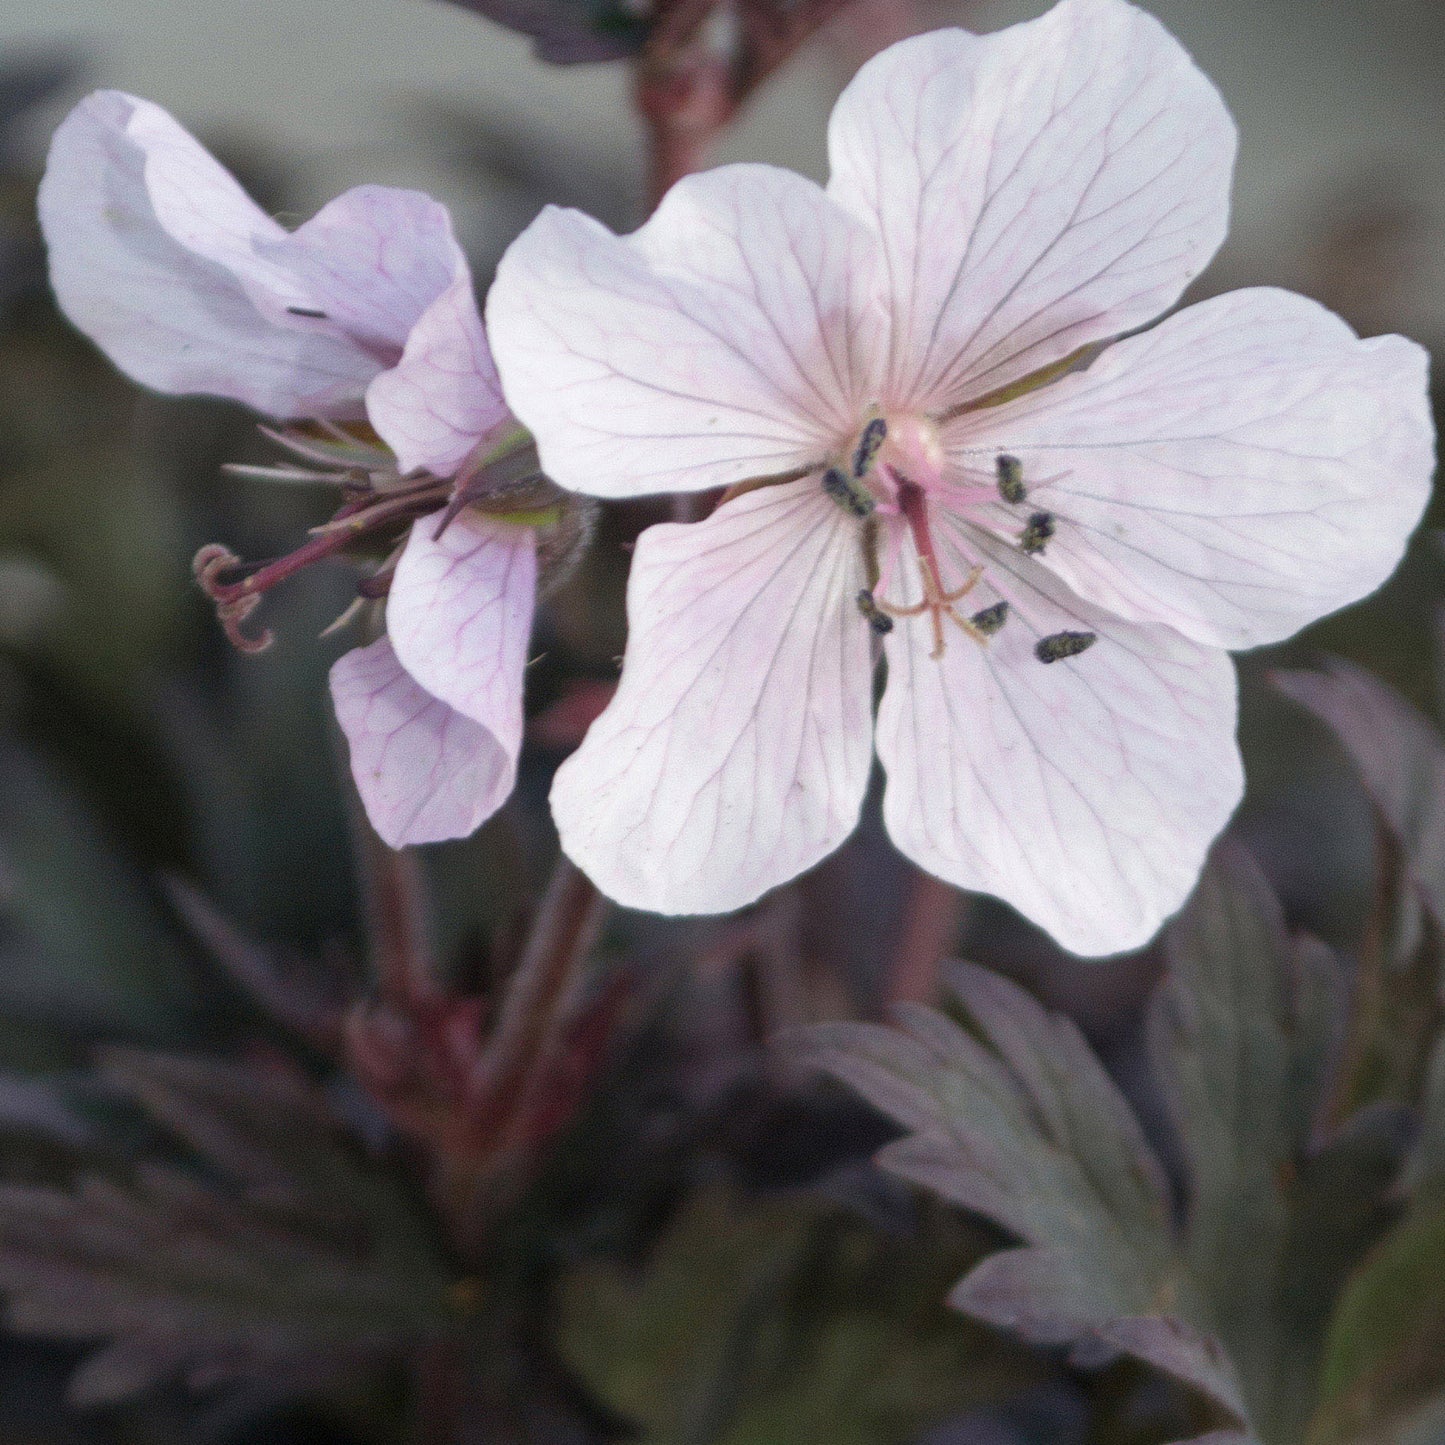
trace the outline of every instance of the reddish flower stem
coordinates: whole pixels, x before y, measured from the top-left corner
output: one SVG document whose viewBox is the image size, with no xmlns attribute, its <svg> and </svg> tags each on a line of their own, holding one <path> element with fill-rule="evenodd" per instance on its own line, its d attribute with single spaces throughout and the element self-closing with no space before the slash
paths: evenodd
<svg viewBox="0 0 1445 1445">
<path fill-rule="evenodd" d="M 433 951 L 430 900 L 419 857 L 414 850 L 395 850 L 384 844 L 358 815 L 355 824 L 372 974 L 380 998 L 404 1011 L 419 999 L 434 995 L 437 988 L 437 966 Z"/>
<path fill-rule="evenodd" d="M 556 1004 L 566 996 L 599 933 L 607 904 L 595 887 L 564 854 L 559 856 L 515 972 L 508 983 L 502 1007 L 487 1045 L 483 1091 L 496 1101 L 507 1098 L 538 1057 L 539 1047 L 555 1026 Z"/>
<path fill-rule="evenodd" d="M 849 0 L 805 0 L 790 8 L 775 0 L 740 0 L 734 15 L 740 34 L 730 56 L 711 49 L 706 25 L 717 9 L 716 0 L 674 0 L 662 8 L 637 67 L 635 101 L 648 129 L 648 208 L 651 212 L 674 182 L 704 165 L 712 145 L 753 93 L 823 26 L 845 7 Z"/>
<path fill-rule="evenodd" d="M 936 1001 L 941 964 L 955 953 L 969 903 L 968 897 L 957 889 L 921 870 L 915 870 L 908 894 L 896 944 L 884 984 L 884 1006 L 900 1002 L 932 1003 Z"/>
</svg>

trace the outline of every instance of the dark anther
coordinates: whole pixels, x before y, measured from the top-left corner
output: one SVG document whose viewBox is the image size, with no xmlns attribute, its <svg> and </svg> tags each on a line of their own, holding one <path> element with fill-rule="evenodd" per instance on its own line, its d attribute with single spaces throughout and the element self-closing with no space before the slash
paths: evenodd
<svg viewBox="0 0 1445 1445">
<path fill-rule="evenodd" d="M 973 628 L 985 636 L 992 636 L 1002 628 L 1008 616 L 1009 604 L 1005 601 L 1000 601 L 973 614 L 970 621 Z"/>
<path fill-rule="evenodd" d="M 1053 513 L 1040 511 L 1033 514 L 1029 517 L 1027 525 L 1019 540 L 1020 549 L 1029 555 L 1042 553 L 1046 544 L 1055 534 L 1056 524 Z"/>
<path fill-rule="evenodd" d="M 874 632 L 879 635 L 885 635 L 893 630 L 894 620 L 882 611 L 875 600 L 871 590 L 865 588 L 859 591 L 856 598 L 858 609 Z"/>
<path fill-rule="evenodd" d="M 848 512 L 861 519 L 870 516 L 876 508 L 875 500 L 867 489 L 848 477 L 839 468 L 830 468 L 823 474 L 822 483 L 823 490 Z"/>
<path fill-rule="evenodd" d="M 996 457 L 997 482 L 999 493 L 1005 502 L 1017 505 L 1025 501 L 1027 493 L 1022 476 L 1022 463 L 1016 456 L 1001 454 Z"/>
<path fill-rule="evenodd" d="M 328 319 L 327 313 L 322 310 L 297 306 L 286 306 L 287 313 L 295 316 L 316 319 Z"/>
<path fill-rule="evenodd" d="M 871 468 L 873 462 L 887 435 L 887 424 L 884 418 L 879 417 L 870 420 L 864 429 L 855 452 L 852 467 L 854 478 L 863 478 Z"/>
<path fill-rule="evenodd" d="M 1076 656 L 1090 648 L 1098 640 L 1095 633 L 1083 631 L 1064 631 L 1040 638 L 1035 648 L 1035 656 L 1041 662 L 1047 664 Z"/>
</svg>

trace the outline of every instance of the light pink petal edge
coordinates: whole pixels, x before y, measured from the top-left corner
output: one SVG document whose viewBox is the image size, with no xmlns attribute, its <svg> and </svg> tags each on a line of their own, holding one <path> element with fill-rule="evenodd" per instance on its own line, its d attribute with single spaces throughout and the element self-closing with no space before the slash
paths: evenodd
<svg viewBox="0 0 1445 1445">
<path fill-rule="evenodd" d="M 747 494 L 696 525 L 654 525 L 638 541 L 628 587 L 629 636 L 620 689 L 557 775 L 550 799 L 564 849 L 605 894 L 624 905 L 666 914 L 718 913 L 738 908 L 803 871 L 838 846 L 856 825 L 870 766 L 871 638 L 852 601 L 863 581 L 855 525 L 809 480 Z"/>
<path fill-rule="evenodd" d="M 1074 598 L 1039 566 L 1000 546 L 978 554 L 990 570 L 976 594 L 979 606 L 1004 598 L 1012 605 L 1008 620 L 985 649 L 952 628 L 943 660 L 930 659 L 931 636 L 923 619 L 901 620 L 885 643 L 890 673 L 878 717 L 878 751 L 887 776 L 883 817 L 896 846 L 926 870 L 960 887 L 1000 896 L 1074 953 L 1093 957 L 1141 947 L 1190 894 L 1211 844 L 1243 794 L 1242 767 L 1235 738 L 1236 680 L 1228 654 L 1184 639 L 1169 629 L 1120 621 Z M 1098 642 L 1076 657 L 1044 665 L 1033 653 L 1040 636 L 1065 631 L 1095 631 Z M 937 530 L 958 568 L 965 560 L 948 528 Z"/>
<path fill-rule="evenodd" d="M 1113 345 L 1090 367 L 997 410 L 962 419 L 989 438 L 972 464 L 988 466 L 998 450 L 1018 454 L 1028 475 L 1061 479 L 1031 492 L 1027 506 L 1055 511 L 1059 524 L 1044 559 L 1074 590 L 1124 617 L 1166 623 L 1198 641 L 1235 649 L 1273 642 L 1375 590 L 1393 572 L 1430 495 L 1435 442 L 1424 349 L 1397 336 L 1360 341 L 1345 323 L 1312 300 L 1264 288 L 1233 292 L 1185 309 L 1151 330 Z"/>
<path fill-rule="evenodd" d="M 284 267 L 257 254 L 256 242 L 285 236 L 211 156 L 160 107 L 119 92 L 103 90 L 81 102 L 55 132 L 39 194 L 39 216 L 48 247 L 52 282 L 63 312 L 134 380 L 165 392 L 214 394 L 233 398 L 272 416 L 359 414 L 362 392 L 380 364 L 327 322 L 288 314 L 287 306 L 312 310 L 315 301 Z"/>
<path fill-rule="evenodd" d="M 875 357 L 887 326 L 881 307 L 876 242 L 813 183 L 776 167 L 736 164 L 686 178 L 672 189 L 645 227 L 622 239 L 581 213 L 547 208 L 507 250 L 487 302 L 487 328 L 508 402 L 535 435 L 547 475 L 569 489 L 606 497 L 712 488 L 823 462 L 876 392 Z"/>
<path fill-rule="evenodd" d="M 511 422 L 477 308 L 469 273 L 464 272 L 431 304 L 412 328 L 399 364 L 374 379 L 367 392 L 367 412 L 373 426 L 394 453 L 403 472 L 423 468 L 439 476 L 452 476 L 482 440 Z"/>
<path fill-rule="evenodd" d="M 387 638 L 346 653 L 332 666 L 330 682 L 337 718 L 348 740 L 352 773 L 371 824 L 386 843 L 394 848 L 468 836 L 496 810 L 512 788 L 516 765 L 489 729 L 469 719 L 420 687 L 397 659 Z"/>
<path fill-rule="evenodd" d="M 470 285 L 468 264 L 454 236 L 447 207 L 419 191 L 364 184 L 334 199 L 293 233 L 256 244 L 258 254 L 277 263 L 302 286 L 326 320 L 384 365 L 393 364 L 400 356 L 412 330 L 433 303 L 459 281 Z"/>
<path fill-rule="evenodd" d="M 1216 89 L 1157 20 L 1121 0 L 1062 0 L 1041 18 L 985 36 L 947 29 L 897 43 L 865 65 L 841 96 L 830 123 L 831 196 L 875 228 L 885 250 L 895 313 L 888 399 L 936 411 L 1005 385 L 1090 343 L 1126 332 L 1165 311 L 1211 258 L 1226 232 L 1236 130 Z"/>
</svg>

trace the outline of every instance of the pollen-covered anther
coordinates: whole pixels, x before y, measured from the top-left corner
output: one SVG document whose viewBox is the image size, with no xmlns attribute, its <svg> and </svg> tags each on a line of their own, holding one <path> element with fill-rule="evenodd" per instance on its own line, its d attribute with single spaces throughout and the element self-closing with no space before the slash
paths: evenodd
<svg viewBox="0 0 1445 1445">
<path fill-rule="evenodd" d="M 883 417 L 875 417 L 869 421 L 863 430 L 853 456 L 852 469 L 853 476 L 858 479 L 866 477 L 888 435 L 888 424 Z"/>
<path fill-rule="evenodd" d="M 1010 605 L 1005 601 L 999 601 L 974 613 L 969 620 L 974 628 L 986 637 L 990 637 L 1000 631 L 1007 619 Z"/>
<path fill-rule="evenodd" d="M 830 467 L 823 473 L 822 488 L 831 498 L 852 515 L 860 519 L 865 519 L 872 515 L 876 507 L 876 500 L 869 489 L 858 478 L 850 477 L 839 467 Z"/>
<path fill-rule="evenodd" d="M 1093 646 L 1097 639 L 1097 634 L 1086 631 L 1063 631 L 1040 638 L 1035 647 L 1035 656 L 1041 663 L 1049 664 L 1076 656 Z"/>
<path fill-rule="evenodd" d="M 890 633 L 894 627 L 893 620 L 875 598 L 871 589 L 864 588 L 857 593 L 856 602 L 859 611 L 874 632 L 880 636 Z"/>
<path fill-rule="evenodd" d="M 1027 489 L 1023 481 L 1022 464 L 1018 457 L 1001 453 L 996 458 L 996 473 L 998 490 L 1001 497 L 1005 502 L 1015 505 L 1023 503 L 1027 497 Z"/>
<path fill-rule="evenodd" d="M 1057 529 L 1055 515 L 1045 511 L 1039 511 L 1030 516 L 1018 544 L 1023 552 L 1030 555 L 1036 555 L 1043 552 L 1048 541 L 1052 539 Z"/>
</svg>

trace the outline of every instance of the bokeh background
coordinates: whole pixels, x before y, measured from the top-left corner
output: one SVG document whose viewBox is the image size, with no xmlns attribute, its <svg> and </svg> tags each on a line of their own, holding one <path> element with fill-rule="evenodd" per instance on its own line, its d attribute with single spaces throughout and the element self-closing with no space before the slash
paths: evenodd
<svg viewBox="0 0 1445 1445">
<path fill-rule="evenodd" d="M 209 541 L 254 558 L 284 551 L 325 514 L 325 499 L 224 476 L 222 463 L 267 458 L 251 419 L 228 405 L 150 397 L 124 382 L 53 310 L 32 207 L 48 134 L 71 103 L 96 86 L 126 88 L 163 104 L 228 162 L 272 213 L 300 219 L 343 189 L 366 180 L 421 187 L 449 203 L 482 282 L 507 243 L 548 200 L 582 206 L 622 229 L 642 220 L 643 150 L 626 64 L 548 67 L 521 37 L 438 0 L 0 0 L 0 1067 L 9 1077 L 82 1070 L 101 1042 L 227 1051 L 256 1033 L 256 1015 L 177 914 L 168 880 L 185 879 L 250 937 L 343 961 L 363 954 L 353 808 L 326 700 L 325 671 L 347 641 L 317 636 L 346 603 L 354 580 L 343 570 L 306 574 L 265 604 L 279 642 L 258 658 L 233 654 L 189 577 L 190 556 Z M 1434 0 L 1161 0 L 1151 5 L 1219 85 L 1242 130 L 1233 233 L 1198 293 L 1275 283 L 1317 296 L 1367 334 L 1397 330 L 1438 349 L 1445 339 L 1445 9 Z M 929 905 L 934 929 L 977 960 L 1009 970 L 1076 1017 L 1147 1111 L 1138 1047 L 1142 1002 L 1159 969 L 1153 954 L 1099 965 L 1066 960 L 1004 908 L 918 893 L 870 819 L 854 844 L 765 915 L 788 939 L 785 967 L 757 940 L 741 985 L 720 960 L 736 942 L 717 928 L 614 920 L 610 945 L 655 974 L 654 995 L 687 1002 L 667 1032 L 677 1107 L 709 1120 L 708 1154 L 759 1187 L 787 1184 L 831 1146 L 814 1128 L 800 1144 L 751 1074 L 754 1044 L 772 1025 L 839 1012 L 867 1013 L 907 989 L 909 899 Z M 1348 950 L 1359 939 L 1371 887 L 1372 823 L 1356 780 L 1325 734 L 1268 687 L 1267 670 L 1333 652 L 1356 659 L 1431 711 L 1445 565 L 1431 513 L 1399 575 L 1375 598 L 1271 653 L 1241 658 L 1249 797 L 1239 825 L 1297 921 Z M 541 618 L 529 708 L 539 716 L 517 799 L 474 840 L 429 851 L 439 955 L 480 977 L 492 941 L 539 886 L 554 846 L 544 808 L 547 779 L 568 743 L 565 701 L 578 684 L 615 676 L 626 538 L 648 515 L 636 508 L 608 520 L 593 555 Z M 59 1404 L 74 1350 L 0 1339 L 0 1441 L 361 1439 L 366 1433 L 262 1398 L 246 1406 L 163 1393 L 141 1408 L 79 1413 Z M 718 158 L 767 160 L 821 175 L 827 110 L 856 65 L 890 38 L 945 23 L 988 29 L 1040 13 L 1043 3 L 862 0 L 764 90 L 723 143 Z M 1036 1438 L 1068 1439 L 1078 1420 L 1051 1398 Z"/>
</svg>

